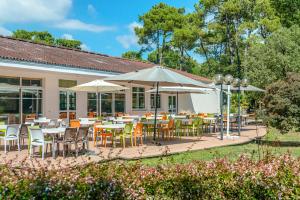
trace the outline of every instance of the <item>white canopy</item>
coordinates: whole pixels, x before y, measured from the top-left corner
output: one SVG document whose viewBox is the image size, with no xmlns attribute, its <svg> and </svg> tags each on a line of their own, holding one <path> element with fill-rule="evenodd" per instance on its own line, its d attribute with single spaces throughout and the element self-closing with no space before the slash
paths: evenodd
<svg viewBox="0 0 300 200">
<path fill-rule="evenodd" d="M 175 94 L 177 93 L 182 94 L 193 93 L 197 93 L 204 94 L 209 91 L 211 91 L 214 89 L 207 88 L 203 88 L 189 87 L 173 86 L 171 87 L 159 87 L 158 89 L 159 93 L 166 93 Z M 156 89 L 151 89 L 146 92 L 152 93 L 156 92 Z"/>
<path fill-rule="evenodd" d="M 123 90 L 128 88 L 113 83 L 107 82 L 103 80 L 95 80 L 90 82 L 75 86 L 75 87 L 70 88 L 70 90 L 77 91 L 96 92 L 94 93 L 102 92 L 100 93 L 107 92 L 111 92 Z"/>
</svg>

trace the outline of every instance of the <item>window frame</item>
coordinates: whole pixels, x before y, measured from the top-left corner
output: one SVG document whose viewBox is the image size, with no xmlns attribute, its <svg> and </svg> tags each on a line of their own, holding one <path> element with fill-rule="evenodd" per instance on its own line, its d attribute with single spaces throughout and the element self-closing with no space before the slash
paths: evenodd
<svg viewBox="0 0 300 200">
<path fill-rule="evenodd" d="M 143 87 L 132 87 L 132 110 L 145 110 L 146 108 L 146 101 L 145 88 Z M 134 97 L 133 97 L 136 93 L 137 97 L 136 101 L 137 106 L 136 108 L 133 102 Z M 140 102 L 140 97 L 141 99 L 140 95 L 143 95 L 143 107 L 141 107 Z M 142 89 L 143 90 L 142 92 L 138 90 Z M 134 91 L 134 89 L 137 89 L 137 91 Z"/>
</svg>

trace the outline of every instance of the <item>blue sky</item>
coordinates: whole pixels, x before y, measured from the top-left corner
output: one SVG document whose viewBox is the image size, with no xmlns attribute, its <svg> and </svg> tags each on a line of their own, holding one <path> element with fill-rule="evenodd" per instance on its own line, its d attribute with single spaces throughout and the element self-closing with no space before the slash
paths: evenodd
<svg viewBox="0 0 300 200">
<path fill-rule="evenodd" d="M 71 39 L 73 38 L 83 42 L 83 48 L 92 51 L 119 57 L 124 51 L 140 49 L 136 43 L 136 38 L 133 32 L 133 27 L 138 26 L 138 16 L 148 11 L 154 5 L 160 2 L 163 2 L 176 7 L 185 7 L 187 12 L 193 11 L 194 4 L 199 0 L 0 0 L 0 34 L 5 35 L 10 35 L 13 30 L 20 29 L 43 31 L 46 30 L 58 38 L 63 37 Z"/>
</svg>

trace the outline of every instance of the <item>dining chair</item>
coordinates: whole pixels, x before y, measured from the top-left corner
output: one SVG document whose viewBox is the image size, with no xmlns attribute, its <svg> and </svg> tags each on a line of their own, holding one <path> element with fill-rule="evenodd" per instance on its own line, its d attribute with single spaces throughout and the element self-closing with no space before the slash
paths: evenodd
<svg viewBox="0 0 300 200">
<path fill-rule="evenodd" d="M 123 148 L 125 148 L 126 144 L 126 137 L 129 136 L 131 140 L 131 145 L 133 148 L 133 137 L 132 133 L 133 129 L 133 124 L 131 123 L 127 124 L 126 124 L 124 128 L 121 132 L 119 136 L 120 136 L 120 142 L 121 140 L 123 144 Z"/>
<path fill-rule="evenodd" d="M 53 145 L 52 142 L 54 141 L 45 139 L 44 134 L 40 128 L 35 128 L 29 127 L 30 139 L 30 158 L 33 155 L 34 151 L 34 147 L 42 147 L 42 159 L 44 159 L 44 158 L 45 150 L 47 154 L 47 150 L 48 144 Z"/>
<path fill-rule="evenodd" d="M 176 120 L 175 123 L 175 135 L 181 139 L 183 131 L 182 122 L 181 120 Z"/>
<path fill-rule="evenodd" d="M 73 143 L 75 147 L 76 157 L 78 156 L 78 148 L 77 137 L 78 135 L 77 128 L 73 127 L 68 127 L 70 128 L 66 128 L 64 135 L 62 140 L 58 140 L 57 142 L 62 144 L 63 146 L 63 157 L 65 158 L 67 150 L 70 148 Z"/>
<path fill-rule="evenodd" d="M 170 119 L 167 125 L 168 126 L 163 126 L 161 129 L 161 131 L 163 134 L 164 137 L 166 134 L 167 138 L 167 139 L 171 139 L 171 134 L 174 138 L 174 119 Z"/>
<path fill-rule="evenodd" d="M 103 142 L 105 147 L 106 147 L 107 141 L 108 136 L 111 140 L 112 146 L 114 142 L 114 136 L 112 130 L 108 128 L 104 129 L 102 129 L 102 131 L 100 133 L 102 145 L 103 145 Z M 103 122 L 103 125 L 109 125 L 114 124 L 110 121 L 108 122 Z"/>
<path fill-rule="evenodd" d="M 21 124 L 20 131 L 20 141 L 22 141 L 22 144 L 24 147 L 25 143 L 25 139 L 29 137 L 29 132 L 28 128 L 30 127 L 30 124 Z"/>
<path fill-rule="evenodd" d="M 7 153 L 7 143 L 8 141 L 9 149 L 10 151 L 10 142 L 15 141 L 17 142 L 18 150 L 19 152 L 20 150 L 20 142 L 19 138 L 20 130 L 20 125 L 8 125 L 6 129 L 5 134 L 4 136 L 0 136 L 0 139 L 3 139 L 4 141 L 4 145 L 5 153 Z"/>
<path fill-rule="evenodd" d="M 141 138 L 140 139 L 140 142 L 143 146 L 143 123 L 139 123 L 141 122 L 137 123 L 135 128 L 134 131 L 134 144 L 136 147 L 137 143 L 137 137 Z"/>
<path fill-rule="evenodd" d="M 73 128 L 79 128 L 80 126 L 80 120 L 70 120 L 70 127 Z"/>
<path fill-rule="evenodd" d="M 78 130 L 77 141 L 75 142 L 80 143 L 83 145 L 83 149 L 89 150 L 89 142 L 88 137 L 89 131 L 89 127 L 82 127 L 78 128 Z"/>
<path fill-rule="evenodd" d="M 96 126 L 101 125 L 103 124 L 100 122 L 96 122 L 93 126 L 93 135 L 94 147 L 96 147 L 98 139 L 99 137 L 102 141 L 101 134 L 103 130 L 102 128 L 99 128 Z"/>
</svg>

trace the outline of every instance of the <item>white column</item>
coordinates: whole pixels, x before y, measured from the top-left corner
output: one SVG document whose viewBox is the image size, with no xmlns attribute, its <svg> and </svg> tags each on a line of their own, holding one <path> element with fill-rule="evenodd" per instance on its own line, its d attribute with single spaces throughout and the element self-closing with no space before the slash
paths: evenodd
<svg viewBox="0 0 300 200">
<path fill-rule="evenodd" d="M 227 91 L 227 136 L 230 136 L 230 98 L 231 96 L 230 85 L 227 85 L 228 90 Z"/>
</svg>

